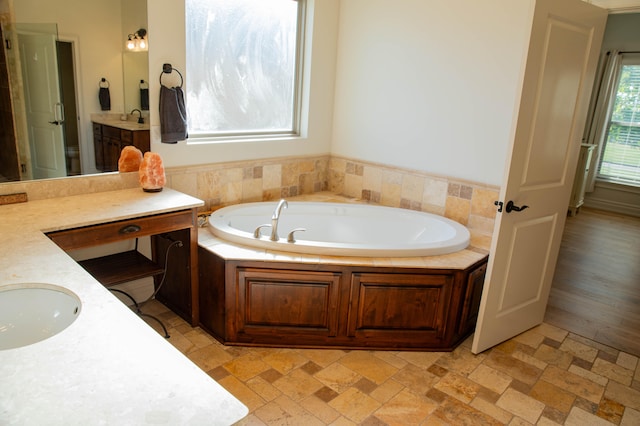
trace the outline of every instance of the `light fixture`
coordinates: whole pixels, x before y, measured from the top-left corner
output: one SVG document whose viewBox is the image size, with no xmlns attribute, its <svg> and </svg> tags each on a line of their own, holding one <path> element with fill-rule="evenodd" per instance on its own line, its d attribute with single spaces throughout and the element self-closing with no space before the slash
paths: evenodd
<svg viewBox="0 0 640 426">
<path fill-rule="evenodd" d="M 133 33 L 128 35 L 126 42 L 126 46 L 127 50 L 132 51 L 148 51 L 148 41 L 145 37 L 147 33 L 146 29 L 142 28 Z"/>
</svg>

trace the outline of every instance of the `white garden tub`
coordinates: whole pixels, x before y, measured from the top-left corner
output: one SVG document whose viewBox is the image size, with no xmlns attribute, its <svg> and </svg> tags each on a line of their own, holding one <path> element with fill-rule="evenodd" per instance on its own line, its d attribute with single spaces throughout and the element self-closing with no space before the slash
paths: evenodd
<svg viewBox="0 0 640 426">
<path fill-rule="evenodd" d="M 235 205 L 216 210 L 209 219 L 209 229 L 217 237 L 237 244 L 265 249 L 300 253 L 344 256 L 383 257 L 431 256 L 456 252 L 468 247 L 470 236 L 468 229 L 459 223 L 438 215 L 397 208 L 360 204 L 314 202 L 289 202 L 288 207 L 281 210 L 278 226 L 278 241 L 270 241 L 271 226 L 263 227 L 258 238 L 254 238 L 255 230 L 261 225 L 269 225 L 277 202 L 261 202 Z M 295 242 L 287 242 L 287 235 L 296 228 L 304 228 L 304 231 L 296 231 L 294 235 Z"/>
</svg>

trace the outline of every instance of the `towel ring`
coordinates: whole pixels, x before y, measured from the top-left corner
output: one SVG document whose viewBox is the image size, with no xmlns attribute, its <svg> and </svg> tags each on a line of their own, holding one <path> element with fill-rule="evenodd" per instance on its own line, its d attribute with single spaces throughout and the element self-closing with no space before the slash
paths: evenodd
<svg viewBox="0 0 640 426">
<path fill-rule="evenodd" d="M 102 88 L 109 88 L 110 84 L 107 80 L 103 77 L 99 83 L 99 87 Z M 106 86 L 103 85 L 106 84 Z"/>
<path fill-rule="evenodd" d="M 176 69 L 172 67 L 170 63 L 165 63 L 164 65 L 163 63 L 163 68 L 159 78 L 160 83 L 162 86 L 162 78 L 163 74 L 171 74 L 173 70 L 174 71 L 180 76 L 180 84 L 178 87 L 182 88 L 183 84 L 183 77 L 181 73 Z"/>
<path fill-rule="evenodd" d="M 142 89 L 148 89 L 149 87 L 149 83 L 144 80 L 140 80 L 139 88 Z"/>
</svg>

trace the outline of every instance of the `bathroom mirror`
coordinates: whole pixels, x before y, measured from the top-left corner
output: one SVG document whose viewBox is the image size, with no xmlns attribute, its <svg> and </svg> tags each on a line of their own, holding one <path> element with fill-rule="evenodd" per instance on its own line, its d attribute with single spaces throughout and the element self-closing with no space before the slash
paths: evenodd
<svg viewBox="0 0 640 426">
<path fill-rule="evenodd" d="M 2 105 L 11 105 L 15 112 L 0 110 L 2 122 L 15 122 L 16 141 L 13 137 L 0 135 L 0 148 L 3 154 L 0 159 L 0 182 L 70 176 L 81 174 L 99 173 L 95 166 L 91 114 L 111 113 L 119 116 L 134 109 L 143 109 L 140 100 L 140 80 L 148 82 L 148 52 L 125 53 L 125 42 L 127 35 L 147 26 L 146 0 L 87 0 L 83 2 L 72 0 L 14 0 L 12 9 L 6 0 L 0 0 L 0 14 L 3 24 L 3 38 L 11 40 L 4 45 L 5 62 L 0 65 L 14 71 L 9 88 L 0 91 Z M 31 35 L 50 33 L 57 59 L 66 64 L 60 67 L 59 78 L 53 78 L 62 86 L 72 88 L 71 92 L 63 91 L 59 100 L 50 96 L 30 105 L 46 105 L 48 114 L 44 122 L 52 123 L 64 121 L 64 125 L 56 124 L 38 128 L 38 137 L 48 136 L 55 131 L 62 133 L 62 140 L 56 149 L 47 144 L 40 144 L 40 149 L 34 149 L 28 135 L 36 128 L 26 121 L 26 98 L 31 102 L 34 95 L 49 85 L 46 79 L 27 74 L 21 65 L 21 41 L 16 32 L 17 24 L 22 25 L 21 33 Z M 98 97 L 102 77 L 106 80 L 110 93 L 111 109 L 103 112 Z M 47 56 L 41 41 L 33 39 L 33 48 L 25 53 L 30 59 L 39 60 Z M 47 167 L 42 173 L 33 165 L 36 158 L 40 163 L 57 165 L 52 173 Z M 46 24 L 47 31 L 36 29 L 35 23 Z M 28 81 L 40 83 L 35 90 L 29 87 Z"/>
</svg>

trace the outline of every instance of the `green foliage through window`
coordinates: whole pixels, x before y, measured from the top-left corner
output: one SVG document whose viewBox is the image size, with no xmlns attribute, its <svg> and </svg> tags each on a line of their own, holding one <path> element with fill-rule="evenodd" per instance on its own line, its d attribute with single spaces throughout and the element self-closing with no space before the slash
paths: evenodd
<svg viewBox="0 0 640 426">
<path fill-rule="evenodd" d="M 640 185 L 640 65 L 622 65 L 620 73 L 619 81 L 607 131 L 606 140 L 598 171 L 598 177 L 602 179 L 635 185 Z"/>
</svg>

